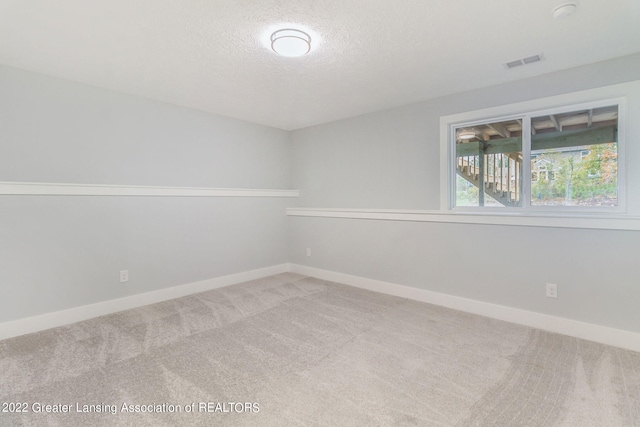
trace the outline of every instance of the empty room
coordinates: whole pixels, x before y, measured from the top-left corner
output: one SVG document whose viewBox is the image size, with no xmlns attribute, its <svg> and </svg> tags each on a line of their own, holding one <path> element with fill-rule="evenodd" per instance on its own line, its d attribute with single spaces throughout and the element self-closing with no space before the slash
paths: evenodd
<svg viewBox="0 0 640 427">
<path fill-rule="evenodd" d="M 258 0 L 95 0 L 0 0 L 0 426 L 398 426 L 640 426 L 640 53 L 640 2 L 636 0 Z"/>
</svg>

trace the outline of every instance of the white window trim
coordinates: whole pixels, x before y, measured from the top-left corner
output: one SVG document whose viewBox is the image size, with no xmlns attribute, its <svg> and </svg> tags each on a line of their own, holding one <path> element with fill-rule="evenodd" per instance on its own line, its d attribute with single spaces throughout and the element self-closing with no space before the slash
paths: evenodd
<svg viewBox="0 0 640 427">
<path fill-rule="evenodd" d="M 449 158 L 449 170 L 451 174 L 449 178 L 449 208 L 458 211 L 472 211 L 520 212 L 531 213 L 537 212 L 544 213 L 579 213 L 583 212 L 624 213 L 626 204 L 625 196 L 626 192 L 624 181 L 625 166 L 624 141 L 624 117 L 626 117 L 626 97 L 620 97 L 591 102 L 575 104 L 528 112 L 522 114 L 492 117 L 488 119 L 473 120 L 469 122 L 455 123 L 449 123 L 449 152 L 453 154 L 455 148 L 455 141 L 452 136 L 457 128 L 471 127 L 489 122 L 498 122 L 521 119 L 523 124 L 522 153 L 524 159 L 530 159 L 531 137 L 531 131 L 530 126 L 532 118 L 565 113 L 575 111 L 600 108 L 614 105 L 618 107 L 618 176 L 622 179 L 618 179 L 618 204 L 614 207 L 546 206 L 531 206 L 531 183 L 523 179 L 521 199 L 522 207 L 454 207 L 455 191 L 455 159 L 453 155 Z M 523 178 L 531 175 L 529 162 L 524 161 L 522 174 Z"/>
<path fill-rule="evenodd" d="M 640 81 L 610 86 L 506 105 L 445 116 L 440 118 L 440 211 L 457 212 L 480 212 L 488 214 L 512 214 L 516 212 L 527 215 L 535 215 L 543 213 L 560 213 L 576 215 L 598 213 L 616 215 L 626 213 L 627 197 L 625 157 L 626 125 L 626 97 L 629 92 L 640 90 Z M 517 117 L 533 117 L 589 107 L 612 105 L 619 104 L 618 131 L 619 168 L 618 193 L 618 206 L 605 208 L 555 207 L 531 207 L 528 202 L 518 208 L 470 207 L 472 208 L 453 207 L 455 198 L 454 173 L 454 157 L 452 139 L 453 129 L 463 124 L 480 123 Z M 523 136 L 530 139 L 529 120 L 523 120 Z M 528 144 L 523 144 L 523 157 L 528 158 Z"/>
</svg>

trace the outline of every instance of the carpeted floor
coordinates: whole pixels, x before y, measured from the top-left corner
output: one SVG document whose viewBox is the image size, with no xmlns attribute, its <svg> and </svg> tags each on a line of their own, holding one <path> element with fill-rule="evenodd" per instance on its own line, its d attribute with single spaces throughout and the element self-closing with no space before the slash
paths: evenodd
<svg viewBox="0 0 640 427">
<path fill-rule="evenodd" d="M 0 410 L 0 426 L 90 425 L 163 426 L 214 425 L 296 426 L 488 425 L 507 426 L 640 426 L 640 353 L 632 352 L 426 304 L 288 273 L 211 291 L 0 342 Z"/>
</svg>

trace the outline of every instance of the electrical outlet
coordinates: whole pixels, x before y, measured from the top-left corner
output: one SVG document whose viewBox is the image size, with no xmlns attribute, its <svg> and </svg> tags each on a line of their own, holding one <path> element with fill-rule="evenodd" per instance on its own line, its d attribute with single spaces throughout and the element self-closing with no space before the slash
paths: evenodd
<svg viewBox="0 0 640 427">
<path fill-rule="evenodd" d="M 307 257 L 311 257 L 311 248 L 307 248 L 306 251 L 306 255 Z"/>
<path fill-rule="evenodd" d="M 119 272 L 120 276 L 120 281 L 121 283 L 130 281 L 129 280 L 129 274 L 128 270 L 123 270 Z"/>
<path fill-rule="evenodd" d="M 546 296 L 550 298 L 556 298 L 558 297 L 557 292 L 557 285 L 555 284 L 546 283 Z"/>
</svg>

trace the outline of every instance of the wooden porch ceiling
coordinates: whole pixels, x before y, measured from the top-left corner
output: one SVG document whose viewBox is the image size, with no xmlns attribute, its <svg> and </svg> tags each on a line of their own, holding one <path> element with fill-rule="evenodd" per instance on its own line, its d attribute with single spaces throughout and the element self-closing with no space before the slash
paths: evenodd
<svg viewBox="0 0 640 427">
<path fill-rule="evenodd" d="M 549 133 L 555 133 L 559 134 L 567 131 L 584 130 L 598 127 L 613 126 L 617 125 L 618 111 L 617 106 L 611 106 L 574 112 L 537 117 L 532 118 L 531 122 L 533 135 Z M 522 135 L 522 121 L 518 119 L 501 122 L 489 123 L 471 127 L 461 128 L 457 130 L 457 135 L 471 132 L 475 133 L 476 137 L 469 140 L 457 139 L 457 143 L 467 143 L 475 141 L 487 141 L 506 138 L 519 137 Z"/>
<path fill-rule="evenodd" d="M 616 141 L 617 126 L 611 125 L 584 130 L 577 130 L 561 132 L 545 133 L 532 135 L 531 142 L 531 151 L 577 147 L 581 147 L 598 144 L 608 143 Z M 481 152 L 485 154 L 514 153 L 522 151 L 522 138 L 518 136 L 507 138 L 502 138 L 492 139 L 488 141 L 473 141 L 456 145 L 456 157 L 475 156 Z"/>
</svg>

